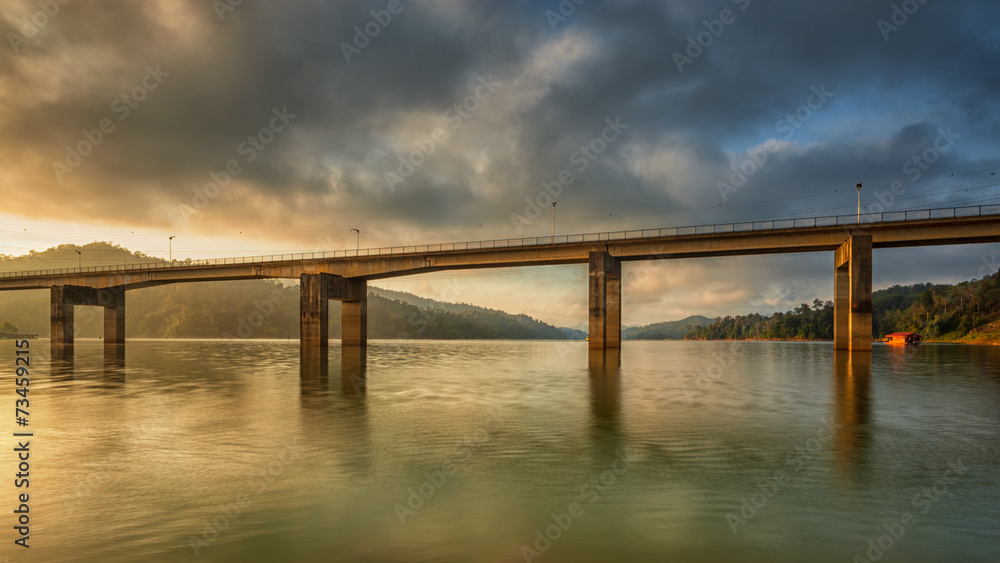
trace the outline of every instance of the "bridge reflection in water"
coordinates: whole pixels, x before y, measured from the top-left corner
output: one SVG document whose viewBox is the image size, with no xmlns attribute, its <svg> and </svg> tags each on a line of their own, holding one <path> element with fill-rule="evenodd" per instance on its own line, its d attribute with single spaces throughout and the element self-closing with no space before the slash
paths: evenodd
<svg viewBox="0 0 1000 563">
<path fill-rule="evenodd" d="M 340 394 L 344 397 L 364 397 L 367 391 L 367 354 L 368 348 L 364 346 L 341 346 L 340 351 Z M 302 348 L 300 354 L 300 381 L 302 398 L 326 395 L 329 391 L 329 376 L 330 370 L 328 351 L 317 348 Z"/>
</svg>

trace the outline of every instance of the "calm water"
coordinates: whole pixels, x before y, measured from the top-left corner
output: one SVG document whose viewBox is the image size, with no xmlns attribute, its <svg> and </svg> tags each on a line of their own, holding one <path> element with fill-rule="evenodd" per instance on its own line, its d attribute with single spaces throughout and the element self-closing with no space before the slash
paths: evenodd
<svg viewBox="0 0 1000 563">
<path fill-rule="evenodd" d="M 1000 349 L 928 345 L 908 350 L 879 347 L 869 356 L 834 355 L 831 344 L 785 343 L 626 342 L 620 356 L 588 353 L 585 343 L 374 341 L 363 358 L 331 345 L 328 365 L 301 369 L 297 342 L 130 341 L 124 370 L 104 365 L 97 341 L 79 343 L 72 371 L 48 368 L 46 340 L 32 341 L 37 362 L 31 389 L 31 551 L 13 546 L 13 418 L 4 421 L 0 507 L 6 513 L 0 561 L 254 561 L 852 561 L 999 561 L 1000 557 Z M 0 367 L 13 374 L 14 343 L 0 341 Z M 0 395 L 13 415 L 13 377 L 3 376 Z"/>
</svg>

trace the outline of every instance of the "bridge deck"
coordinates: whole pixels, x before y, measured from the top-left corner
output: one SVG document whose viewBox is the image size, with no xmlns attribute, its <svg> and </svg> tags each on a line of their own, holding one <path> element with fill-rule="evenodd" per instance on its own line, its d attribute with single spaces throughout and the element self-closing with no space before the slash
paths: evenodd
<svg viewBox="0 0 1000 563">
<path fill-rule="evenodd" d="M 138 288 L 172 283 L 273 278 L 297 278 L 302 274 L 328 273 L 355 279 L 379 279 L 443 270 L 587 263 L 591 252 L 603 250 L 621 261 L 824 251 L 835 251 L 853 234 L 871 234 L 874 248 L 885 248 L 974 243 L 1000 242 L 1000 205 L 978 207 L 862 215 L 860 225 L 856 216 L 847 216 L 615 232 L 354 250 L 167 263 L 167 262 L 5 273 L 0 276 L 0 290 L 41 289 L 59 285 Z"/>
</svg>

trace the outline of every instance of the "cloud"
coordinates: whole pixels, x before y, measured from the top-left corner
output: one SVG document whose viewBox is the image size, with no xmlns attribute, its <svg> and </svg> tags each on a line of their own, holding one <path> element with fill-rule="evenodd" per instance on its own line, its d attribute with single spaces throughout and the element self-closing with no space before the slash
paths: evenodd
<svg viewBox="0 0 1000 563">
<path fill-rule="evenodd" d="M 147 2 L 77 0 L 64 6 L 38 33 L 0 57 L 0 198 L 32 197 L 18 214 L 39 221 L 59 219 L 114 228 L 146 228 L 226 239 L 238 233 L 275 234 L 272 243 L 287 248 L 315 248 L 319 238 L 346 246 L 350 228 L 362 228 L 366 245 L 520 236 L 509 219 L 564 169 L 574 174 L 560 199 L 560 230 L 577 232 L 850 213 L 855 205 L 854 183 L 864 182 L 863 205 L 878 204 L 874 194 L 902 177 L 907 193 L 893 202 L 893 210 L 996 202 L 1000 189 L 996 184 L 1000 75 L 986 71 L 1000 64 L 1000 38 L 991 26 L 1000 17 L 1000 5 L 984 0 L 927 3 L 886 40 L 876 23 L 892 14 L 888 3 L 800 4 L 789 2 L 587 2 L 553 31 L 544 12 L 557 3 L 514 4 L 497 0 L 408 2 L 348 64 L 342 51 L 387 3 L 242 3 L 221 20 L 210 3 L 190 0 Z M 687 283 L 710 282 L 711 293 L 689 293 L 688 308 L 658 302 L 664 311 L 719 311 L 734 306 L 781 307 L 818 287 L 811 277 L 777 259 L 747 265 L 760 279 L 741 289 L 721 281 L 731 261 L 679 268 L 670 273 Z M 726 8 L 737 16 L 681 74 L 672 60 Z M 618 117 L 630 127 L 581 171 L 571 155 L 600 135 L 606 119 Z M 915 181 L 902 168 L 933 144 L 944 127 L 961 137 Z M 267 127 L 275 109 L 287 108 L 296 118 L 249 161 L 239 147 Z M 385 177 L 440 128 L 446 135 L 400 185 L 390 186 Z M 775 149 L 738 190 L 720 198 L 719 184 L 764 145 Z M 71 171 L 58 178 L 52 162 L 66 163 L 68 150 L 85 144 L 105 118 L 115 126 Z M 0 27 L 15 33 L 38 7 L 34 0 L 15 0 L 0 7 Z M 185 210 L 232 159 L 242 170 L 194 215 Z M 454 128 L 447 113 L 474 94 L 483 76 L 501 84 Z M 142 85 L 150 66 L 169 74 L 124 116 L 113 105 Z M 523 228 L 525 236 L 549 232 L 547 220 Z M 810 100 L 817 87 L 834 93 L 819 106 Z M 976 248 L 953 252 L 975 262 Z"/>
</svg>

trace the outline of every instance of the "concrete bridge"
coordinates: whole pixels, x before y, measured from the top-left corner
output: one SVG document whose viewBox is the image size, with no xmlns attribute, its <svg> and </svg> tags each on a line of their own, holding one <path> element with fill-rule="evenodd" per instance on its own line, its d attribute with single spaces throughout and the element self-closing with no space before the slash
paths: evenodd
<svg viewBox="0 0 1000 563">
<path fill-rule="evenodd" d="M 621 337 L 621 262 L 626 261 L 826 251 L 834 256 L 835 317 L 834 336 L 836 349 L 868 351 L 872 345 L 872 250 L 880 248 L 1000 242 L 1000 205 L 985 206 L 860 215 L 827 217 L 527 238 L 194 261 L 151 263 L 6 273 L 0 276 L 0 290 L 51 289 L 51 343 L 54 358 L 63 357 L 73 346 L 73 306 L 83 305 L 104 307 L 104 346 L 121 354 L 125 340 L 125 296 L 127 290 L 173 283 L 274 278 L 300 279 L 300 334 L 303 353 L 325 352 L 328 342 L 328 300 L 342 300 L 343 346 L 367 345 L 367 281 L 444 270 L 589 263 L 589 346 L 593 349 L 619 348 Z"/>
</svg>

